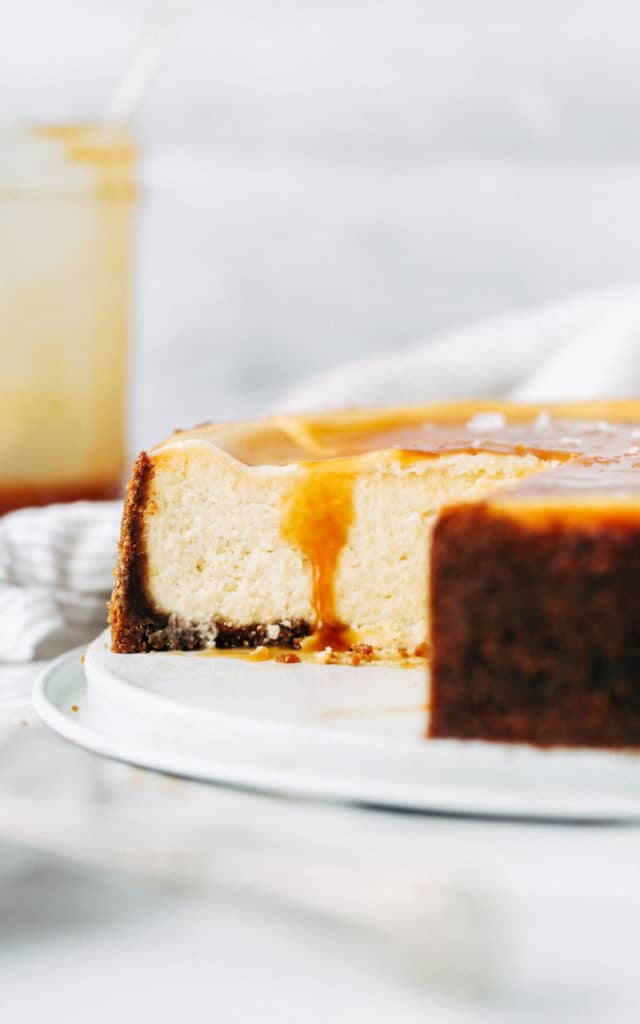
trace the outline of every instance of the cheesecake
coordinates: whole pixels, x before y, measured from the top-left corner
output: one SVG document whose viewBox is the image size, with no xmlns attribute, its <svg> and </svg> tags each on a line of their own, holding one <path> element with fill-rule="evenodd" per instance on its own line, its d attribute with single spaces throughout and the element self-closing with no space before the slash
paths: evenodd
<svg viewBox="0 0 640 1024">
<path fill-rule="evenodd" d="M 459 694 L 459 705 L 465 704 L 467 660 L 473 657 L 477 634 L 464 647 L 463 624 L 493 592 L 490 584 L 470 597 L 463 582 L 476 576 L 475 548 L 492 517 L 505 516 L 511 523 L 527 518 L 528 530 L 545 517 L 532 513 L 547 500 L 549 481 L 568 480 L 579 462 L 584 477 L 592 480 L 606 460 L 626 460 L 624 473 L 635 479 L 638 462 L 632 452 L 640 443 L 640 402 L 537 406 L 488 403 L 458 403 L 304 416 L 277 416 L 246 423 L 210 424 L 178 433 L 138 458 L 127 490 L 115 587 L 109 611 L 114 652 L 263 647 L 298 649 L 389 659 L 423 655 L 434 642 L 434 735 L 453 735 L 458 710 L 442 693 Z M 567 492 L 565 522 L 574 523 L 577 497 Z M 494 581 L 508 607 L 511 580 Z M 467 536 L 469 550 L 452 547 L 453 535 Z M 511 570 L 517 575 L 520 563 L 514 554 Z M 607 501 L 612 489 L 607 482 L 602 493 Z M 468 725 L 467 734 L 478 735 L 476 725 Z M 634 496 L 624 500 L 635 509 Z"/>
</svg>

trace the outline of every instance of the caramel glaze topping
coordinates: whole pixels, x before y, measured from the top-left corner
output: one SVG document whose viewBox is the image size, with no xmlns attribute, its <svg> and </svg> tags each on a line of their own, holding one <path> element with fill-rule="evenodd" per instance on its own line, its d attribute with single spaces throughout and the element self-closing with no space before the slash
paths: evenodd
<svg viewBox="0 0 640 1024">
<path fill-rule="evenodd" d="M 304 644 L 306 650 L 322 650 L 327 647 L 337 651 L 347 650 L 353 641 L 348 629 L 338 619 L 335 607 L 334 580 L 339 556 L 347 539 L 353 515 L 352 489 L 353 475 L 336 467 L 330 462 L 309 463 L 303 477 L 294 489 L 284 515 L 282 526 L 283 536 L 302 551 L 311 563 L 313 578 L 313 601 L 315 616 L 314 633 Z"/>
</svg>

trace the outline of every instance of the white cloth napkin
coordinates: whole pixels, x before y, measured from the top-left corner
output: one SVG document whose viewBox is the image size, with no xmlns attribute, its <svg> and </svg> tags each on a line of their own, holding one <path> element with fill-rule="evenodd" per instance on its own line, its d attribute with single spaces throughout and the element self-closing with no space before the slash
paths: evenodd
<svg viewBox="0 0 640 1024">
<path fill-rule="evenodd" d="M 0 518 L 0 665 L 49 658 L 94 636 L 105 624 L 107 598 L 112 587 L 121 513 L 121 502 L 81 502 L 38 509 L 23 509 Z"/>
<path fill-rule="evenodd" d="M 284 396 L 278 410 L 302 410 L 360 404 L 389 404 L 474 396 L 541 400 L 640 396 L 640 292 L 616 290 L 571 300 L 452 332 L 387 355 L 361 360 L 311 378 Z M 106 602 L 112 586 L 121 508 L 120 502 L 84 503 L 18 511 L 0 519 L 0 666 L 48 658 L 95 635 L 106 623 Z"/>
</svg>

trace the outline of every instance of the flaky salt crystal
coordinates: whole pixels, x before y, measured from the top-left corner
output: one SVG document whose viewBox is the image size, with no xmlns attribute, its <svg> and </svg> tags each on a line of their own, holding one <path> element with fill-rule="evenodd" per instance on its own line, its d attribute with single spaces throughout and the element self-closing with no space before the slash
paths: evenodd
<svg viewBox="0 0 640 1024">
<path fill-rule="evenodd" d="M 549 427 L 551 423 L 551 417 L 550 413 L 546 410 L 542 410 L 538 415 L 534 423 L 534 431 L 543 430 Z"/>
<path fill-rule="evenodd" d="M 504 415 L 499 412 L 485 412 L 475 414 L 466 424 L 467 429 L 482 432 L 488 432 L 503 429 L 506 425 L 506 420 Z"/>
</svg>

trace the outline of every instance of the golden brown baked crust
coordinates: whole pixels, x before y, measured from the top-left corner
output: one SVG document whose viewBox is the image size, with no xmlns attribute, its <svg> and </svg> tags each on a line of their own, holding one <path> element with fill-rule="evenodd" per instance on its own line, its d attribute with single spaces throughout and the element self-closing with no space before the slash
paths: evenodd
<svg viewBox="0 0 640 1024">
<path fill-rule="evenodd" d="M 445 510 L 436 525 L 432 550 L 431 609 L 433 648 L 430 724 L 431 737 L 525 742 L 540 745 L 619 747 L 640 745 L 640 517 L 606 515 L 572 518 L 547 516 L 519 520 L 484 503 Z"/>
<path fill-rule="evenodd" d="M 126 493 L 119 545 L 119 555 L 115 586 L 109 608 L 109 619 L 111 626 L 113 650 L 119 653 L 130 653 L 147 649 L 144 643 L 144 636 L 157 617 L 150 607 L 146 595 L 146 558 L 143 539 L 143 518 L 145 510 L 148 485 L 152 471 L 151 460 L 146 452 L 142 452 L 137 458 Z"/>
</svg>

